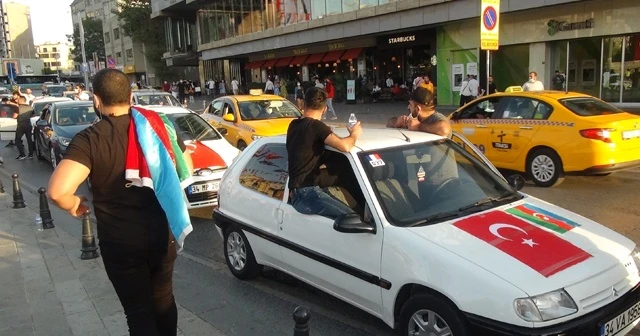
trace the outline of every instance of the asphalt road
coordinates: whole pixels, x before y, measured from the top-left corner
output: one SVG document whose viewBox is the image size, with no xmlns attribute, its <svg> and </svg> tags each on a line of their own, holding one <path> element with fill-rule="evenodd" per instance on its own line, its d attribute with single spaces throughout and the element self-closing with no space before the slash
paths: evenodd
<svg viewBox="0 0 640 336">
<path fill-rule="evenodd" d="M 365 313 L 278 272 L 266 270 L 261 278 L 250 282 L 242 282 L 235 280 L 226 268 L 222 254 L 222 243 L 210 219 L 193 217 L 194 232 L 186 238 L 184 258 L 176 265 L 176 274 L 182 274 L 175 279 L 176 295 L 179 302 L 194 311 L 229 335 L 240 335 L 261 334 L 265 335 L 290 333 L 291 321 L 283 318 L 287 316 L 296 304 L 307 305 L 313 311 L 312 330 L 314 335 L 392 335 L 392 331 L 382 322 Z M 528 183 L 523 192 L 556 204 L 601 223 L 640 243 L 640 229 L 636 225 L 640 220 L 640 198 L 637 193 L 640 188 L 640 171 L 626 171 L 612 174 L 606 177 L 567 177 L 564 183 L 554 188 L 540 188 Z M 1 144 L 0 152 L 5 159 L 4 171 L 19 173 L 24 188 L 29 189 L 47 185 L 52 169 L 49 163 L 37 160 L 16 161 L 17 152 L 15 148 L 6 148 Z M 197 216 L 209 218 L 211 209 L 200 210 Z M 278 332 L 256 331 L 267 326 L 275 328 Z M 88 189 L 83 185 L 78 193 L 90 196 Z M 245 319 L 254 319 L 258 319 L 248 324 Z M 633 335 L 640 335 L 640 331 L 634 331 Z M 10 188 L 5 178 L 5 188 Z"/>
</svg>

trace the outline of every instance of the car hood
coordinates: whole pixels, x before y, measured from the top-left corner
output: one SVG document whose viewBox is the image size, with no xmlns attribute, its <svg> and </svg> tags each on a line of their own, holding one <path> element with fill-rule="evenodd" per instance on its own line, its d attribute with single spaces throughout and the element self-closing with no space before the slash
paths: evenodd
<svg viewBox="0 0 640 336">
<path fill-rule="evenodd" d="M 225 169 L 232 163 L 234 158 L 238 155 L 239 150 L 231 145 L 224 139 L 217 139 L 219 140 L 195 141 L 185 141 L 186 147 L 191 150 L 191 157 L 195 170 L 206 168 L 213 169 L 211 170 Z"/>
<path fill-rule="evenodd" d="M 270 136 L 286 134 L 289 124 L 297 118 L 282 118 L 278 119 L 270 119 L 250 121 L 244 121 L 245 124 L 253 129 L 257 135 L 266 136 Z"/>
<path fill-rule="evenodd" d="M 503 206 L 431 226 L 407 228 L 417 235 L 438 245 L 500 277 L 530 295 L 537 295 L 575 284 L 601 273 L 628 258 L 635 245 L 631 240 L 606 227 L 584 217 L 527 195 L 523 200 Z"/>
<path fill-rule="evenodd" d="M 81 125 L 74 125 L 62 126 L 56 125 L 54 129 L 54 131 L 59 137 L 63 137 L 71 139 L 72 138 L 78 133 L 87 128 L 93 125 L 91 124 L 83 124 Z"/>
</svg>

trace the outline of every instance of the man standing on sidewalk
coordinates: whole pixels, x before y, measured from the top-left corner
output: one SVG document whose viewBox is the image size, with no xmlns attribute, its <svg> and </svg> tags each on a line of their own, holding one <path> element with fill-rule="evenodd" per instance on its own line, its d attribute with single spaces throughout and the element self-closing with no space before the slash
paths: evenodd
<svg viewBox="0 0 640 336">
<path fill-rule="evenodd" d="M 18 110 L 14 112 L 13 118 L 17 120 L 16 130 L 14 142 L 19 150 L 19 156 L 15 158 L 18 160 L 24 160 L 26 157 L 22 137 L 26 136 L 29 151 L 28 158 L 33 160 L 33 154 L 35 149 L 32 131 L 33 129 L 30 119 L 34 113 L 33 109 L 27 103 L 27 99 L 23 96 L 19 96 L 18 101 Z"/>
<path fill-rule="evenodd" d="M 97 223 L 99 243 L 106 272 L 124 308 L 130 335 L 173 336 L 177 335 L 177 311 L 172 289 L 172 274 L 177 251 L 175 239 L 172 235 L 167 217 L 153 189 L 134 185 L 125 178 L 129 139 L 132 115 L 130 103 L 133 96 L 125 74 L 116 69 L 103 69 L 96 74 L 93 81 L 95 111 L 102 116 L 102 120 L 93 126 L 77 134 L 71 142 L 63 159 L 54 172 L 49 183 L 49 196 L 54 203 L 76 217 L 83 215 L 89 208 L 84 204 L 86 198 L 74 195 L 77 189 L 87 178 L 91 178 L 93 199 Z M 185 160 L 191 172 L 193 170 L 189 155 L 185 153 Z M 178 138 L 178 146 L 185 152 L 184 143 Z M 174 193 L 182 193 L 181 189 Z"/>
</svg>

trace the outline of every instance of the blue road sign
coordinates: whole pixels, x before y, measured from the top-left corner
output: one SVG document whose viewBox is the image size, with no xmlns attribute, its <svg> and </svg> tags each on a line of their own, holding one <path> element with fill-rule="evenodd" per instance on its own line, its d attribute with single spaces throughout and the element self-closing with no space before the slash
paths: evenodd
<svg viewBox="0 0 640 336">
<path fill-rule="evenodd" d="M 486 29 L 488 30 L 492 30 L 496 27 L 497 23 L 497 12 L 495 8 L 491 6 L 487 6 L 483 14 L 483 23 Z"/>
</svg>

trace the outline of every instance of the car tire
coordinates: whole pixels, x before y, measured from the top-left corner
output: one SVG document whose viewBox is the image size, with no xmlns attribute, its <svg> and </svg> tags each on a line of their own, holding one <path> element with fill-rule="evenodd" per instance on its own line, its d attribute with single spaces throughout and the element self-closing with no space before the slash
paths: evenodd
<svg viewBox="0 0 640 336">
<path fill-rule="evenodd" d="M 564 179 L 564 173 L 561 160 L 560 159 L 556 152 L 548 148 L 541 148 L 530 153 L 527 158 L 527 174 L 537 186 L 544 187 L 553 187 L 559 185 Z"/>
<path fill-rule="evenodd" d="M 610 171 L 609 173 L 598 173 L 593 175 L 593 176 L 600 177 L 605 177 L 611 175 Z"/>
<path fill-rule="evenodd" d="M 467 321 L 457 308 L 446 300 L 439 296 L 425 293 L 420 293 L 412 296 L 408 299 L 401 309 L 399 321 L 400 325 L 400 335 L 415 335 L 419 331 L 426 330 L 419 334 L 432 335 L 436 335 L 445 334 L 453 336 L 469 336 L 470 332 Z M 450 332 L 445 333 L 447 327 Z"/>
<path fill-rule="evenodd" d="M 243 140 L 239 140 L 237 146 L 237 148 L 241 151 L 243 151 L 247 146 L 246 142 Z"/>
<path fill-rule="evenodd" d="M 242 230 L 235 226 L 232 226 L 225 229 L 224 234 L 224 254 L 227 265 L 232 274 L 237 278 L 241 280 L 246 280 L 253 279 L 260 275 L 263 266 L 257 263 L 251 247 L 245 235 Z"/>
<path fill-rule="evenodd" d="M 50 161 L 53 169 L 55 170 L 58 164 L 58 162 L 54 147 L 50 147 L 50 154 L 49 152 L 50 157 Z"/>
<path fill-rule="evenodd" d="M 34 141 L 35 152 L 38 159 L 39 160 L 44 161 L 45 159 L 44 155 L 42 154 L 42 150 L 40 144 L 39 146 L 38 141 Z"/>
</svg>

